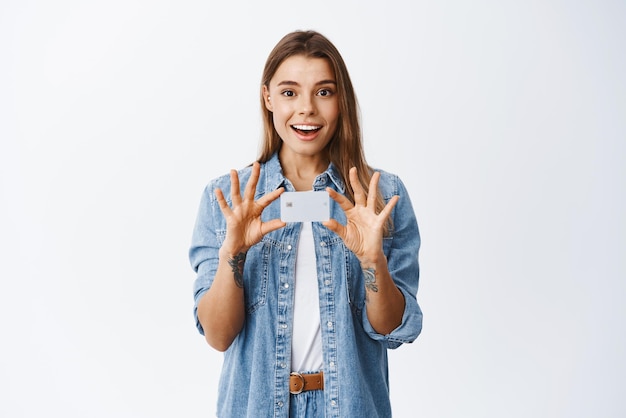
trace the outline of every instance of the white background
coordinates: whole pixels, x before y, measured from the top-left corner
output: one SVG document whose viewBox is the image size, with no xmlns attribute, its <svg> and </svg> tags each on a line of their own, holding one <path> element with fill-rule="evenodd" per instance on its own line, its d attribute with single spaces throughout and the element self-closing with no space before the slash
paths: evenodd
<svg viewBox="0 0 626 418">
<path fill-rule="evenodd" d="M 409 188 L 422 233 L 420 302 L 425 313 L 423 333 L 415 343 L 390 352 L 391 394 L 396 417 L 448 418 L 555 417 L 623 417 L 626 340 L 626 82 L 626 4 L 621 1 L 351 1 L 84 1 L 2 0 L 0 10 L 0 417 L 213 417 L 221 355 L 211 350 L 196 332 L 192 317 L 192 273 L 186 255 L 202 188 L 211 178 L 247 164 L 256 158 L 261 130 L 258 90 L 264 60 L 278 39 L 294 29 L 317 29 L 329 37 L 341 51 L 350 70 L 362 109 L 366 153 L 371 164 L 399 174 Z"/>
</svg>

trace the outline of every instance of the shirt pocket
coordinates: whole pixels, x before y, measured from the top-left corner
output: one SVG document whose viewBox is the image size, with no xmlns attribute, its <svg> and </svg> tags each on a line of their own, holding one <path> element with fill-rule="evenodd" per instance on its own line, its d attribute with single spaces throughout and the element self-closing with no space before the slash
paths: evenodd
<svg viewBox="0 0 626 418">
<path fill-rule="evenodd" d="M 248 313 L 252 313 L 265 304 L 267 299 L 268 285 L 268 276 L 270 249 L 271 245 L 263 239 L 262 241 L 255 245 L 249 249 L 246 258 L 246 262 L 244 266 L 244 296 L 246 309 Z"/>
</svg>

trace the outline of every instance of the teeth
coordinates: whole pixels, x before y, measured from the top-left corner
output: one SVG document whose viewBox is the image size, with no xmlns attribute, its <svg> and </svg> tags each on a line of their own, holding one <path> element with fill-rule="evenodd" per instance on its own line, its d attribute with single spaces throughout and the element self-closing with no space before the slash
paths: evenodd
<svg viewBox="0 0 626 418">
<path fill-rule="evenodd" d="M 307 125 L 292 125 L 293 128 L 304 131 L 311 131 L 316 130 L 321 128 L 321 126 Z"/>
</svg>

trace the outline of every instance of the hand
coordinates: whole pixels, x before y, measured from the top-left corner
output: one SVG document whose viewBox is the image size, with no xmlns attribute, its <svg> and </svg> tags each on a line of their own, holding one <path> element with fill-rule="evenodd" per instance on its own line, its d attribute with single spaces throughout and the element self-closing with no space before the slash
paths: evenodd
<svg viewBox="0 0 626 418">
<path fill-rule="evenodd" d="M 240 187 L 238 175 L 236 170 L 231 170 L 231 192 L 232 208 L 228 206 L 221 189 L 216 189 L 215 193 L 218 203 L 227 223 L 226 237 L 221 249 L 231 255 L 245 253 L 252 246 L 260 241 L 265 234 L 285 226 L 287 224 L 279 219 L 274 219 L 264 223 L 261 219 L 261 214 L 266 207 L 283 193 L 284 188 L 280 188 L 265 195 L 256 201 L 254 199 L 257 184 L 260 172 L 260 163 L 254 162 L 252 172 L 244 191 L 243 198 L 240 193 Z"/>
<path fill-rule="evenodd" d="M 362 264 L 375 263 L 382 254 L 382 243 L 384 226 L 400 196 L 393 196 L 380 213 L 376 213 L 376 203 L 377 190 L 380 173 L 375 172 L 370 180 L 369 189 L 366 197 L 364 190 L 357 178 L 357 171 L 354 166 L 349 173 L 350 181 L 354 194 L 354 204 L 347 198 L 334 190 L 327 188 L 330 197 L 338 203 L 346 215 L 347 221 L 345 226 L 334 219 L 324 222 L 325 226 L 340 236 L 348 248 L 355 254 Z"/>
</svg>

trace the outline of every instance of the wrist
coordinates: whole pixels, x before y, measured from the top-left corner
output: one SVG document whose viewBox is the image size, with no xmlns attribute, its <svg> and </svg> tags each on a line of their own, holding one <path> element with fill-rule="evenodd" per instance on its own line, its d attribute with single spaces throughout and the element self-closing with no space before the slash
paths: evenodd
<svg viewBox="0 0 626 418">
<path fill-rule="evenodd" d="M 219 257 L 222 258 L 231 259 L 239 256 L 243 254 L 243 255 L 247 254 L 248 249 L 241 245 L 230 245 L 225 242 L 219 250 Z"/>
<path fill-rule="evenodd" d="M 358 257 L 362 268 L 365 269 L 371 268 L 377 270 L 382 264 L 386 264 L 386 258 L 383 252 L 381 251 L 378 253 L 371 254 Z"/>
</svg>

